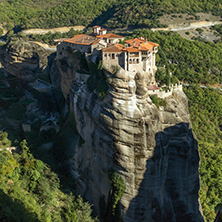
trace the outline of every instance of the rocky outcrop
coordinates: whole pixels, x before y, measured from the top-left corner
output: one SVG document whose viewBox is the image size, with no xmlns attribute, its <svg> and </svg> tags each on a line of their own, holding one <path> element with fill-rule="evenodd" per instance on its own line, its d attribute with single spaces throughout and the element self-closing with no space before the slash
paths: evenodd
<svg viewBox="0 0 222 222">
<path fill-rule="evenodd" d="M 76 76 L 76 72 L 80 67 L 80 63 L 81 53 L 78 51 L 77 50 L 73 52 L 74 51 L 65 50 L 66 54 L 66 56 L 61 59 L 57 60 L 57 62 L 56 63 L 59 71 L 57 77 L 58 75 L 58 80 L 60 79 L 60 83 L 63 94 L 66 99 L 67 99 L 67 95 L 69 94 L 71 85 L 74 78 L 75 80 Z M 54 77 L 54 72 L 50 72 L 52 73 L 51 75 L 53 79 Z M 61 75 L 60 73 L 65 73 L 65 75 Z M 56 82 L 58 83 L 58 81 Z"/>
<path fill-rule="evenodd" d="M 104 216 L 104 204 L 101 208 L 101 198 L 107 203 L 110 190 L 110 184 L 108 180 L 108 173 L 111 168 L 118 172 L 125 181 L 126 189 L 124 194 L 120 201 L 120 206 L 123 216 L 123 221 L 131 222 L 142 221 L 156 222 L 177 221 L 203 221 L 199 208 L 198 194 L 199 188 L 199 176 L 198 172 L 199 158 L 197 143 L 192 131 L 191 126 L 186 95 L 180 90 L 174 92 L 165 99 L 167 105 L 158 108 L 148 96 L 147 87 L 150 81 L 144 76 L 121 69 L 114 73 L 105 72 L 109 88 L 104 99 L 94 90 L 90 91 L 86 81 L 81 81 L 77 79 L 73 81 L 69 92 L 66 91 L 65 95 L 70 94 L 70 111 L 75 120 L 74 122 L 81 142 L 76 142 L 72 149 L 72 154 L 69 158 L 76 187 L 76 192 L 82 194 L 92 203 L 97 213 Z M 68 62 L 65 68 L 60 67 L 62 78 L 67 79 L 73 74 L 79 63 L 73 66 Z"/>
<path fill-rule="evenodd" d="M 27 81 L 32 81 L 37 78 L 40 74 L 47 75 L 49 75 L 49 68 L 48 66 L 50 51 L 46 50 L 42 47 L 37 44 L 30 41 L 26 41 L 18 39 L 16 40 L 12 40 L 7 44 L 1 48 L 0 52 L 1 56 L 0 57 L 0 61 L 4 67 L 4 72 L 5 72 Z"/>
</svg>

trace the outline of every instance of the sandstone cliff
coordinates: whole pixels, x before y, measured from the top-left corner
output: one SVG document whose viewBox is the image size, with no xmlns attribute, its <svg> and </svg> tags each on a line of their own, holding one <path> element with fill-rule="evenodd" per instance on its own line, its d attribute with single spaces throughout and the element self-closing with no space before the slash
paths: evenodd
<svg viewBox="0 0 222 222">
<path fill-rule="evenodd" d="M 1 61 L 6 72 L 31 82 L 41 73 L 50 74 L 53 84 L 62 89 L 64 96 L 70 104 L 70 119 L 73 129 L 65 129 L 63 135 L 66 145 L 66 151 L 60 150 L 59 156 L 71 170 L 76 188 L 76 192 L 86 197 L 94 206 L 95 211 L 103 218 L 106 214 L 110 191 L 110 183 L 108 179 L 108 173 L 112 168 L 119 173 L 125 182 L 126 188 L 119 205 L 125 222 L 132 222 L 143 221 L 147 222 L 198 221 L 203 221 L 199 208 L 198 196 L 199 184 L 199 176 L 198 172 L 199 158 L 197 143 L 192 132 L 186 96 L 181 90 L 174 90 L 172 94 L 165 98 L 167 106 L 157 107 L 151 100 L 146 87 L 153 81 L 149 77 L 149 73 L 130 73 L 122 69 L 111 72 L 95 68 L 90 62 L 86 62 L 78 52 L 68 52 L 62 60 L 54 61 L 51 67 L 48 64 L 50 52 L 33 43 L 19 40 L 14 43 L 9 43 L 1 52 Z"/>
<path fill-rule="evenodd" d="M 49 50 L 45 50 L 44 48 L 33 42 L 29 41 L 25 41 L 21 39 L 16 39 L 9 42 L 9 43 L 1 47 L 0 52 L 0 61 L 4 68 L 4 72 L 15 76 L 21 79 L 25 80 L 29 82 L 34 80 L 40 76 L 41 74 L 49 77 L 49 72 L 50 66 L 49 68 L 50 55 L 52 54 Z"/>
<path fill-rule="evenodd" d="M 97 213 L 104 217 L 104 204 L 101 208 L 101 198 L 107 203 L 110 190 L 110 184 L 108 180 L 108 173 L 111 168 L 115 169 L 125 181 L 126 189 L 124 194 L 120 201 L 120 206 L 124 221 L 130 222 L 143 221 L 149 222 L 196 221 L 203 221 L 199 208 L 198 196 L 199 186 L 199 176 L 198 172 L 199 158 L 197 143 L 193 134 L 189 117 L 187 98 L 181 90 L 175 90 L 172 95 L 165 98 L 167 106 L 158 108 L 151 100 L 147 91 L 147 87 L 150 83 L 146 76 L 137 73 L 130 73 L 121 69 L 113 73 L 104 71 L 109 88 L 105 96 L 99 92 L 101 77 L 91 73 L 87 85 L 86 81 L 77 70 L 79 62 L 74 64 L 67 62 L 64 67 L 59 67 L 63 81 L 61 87 L 64 91 L 65 98 L 70 93 L 70 112 L 73 117 L 78 136 L 82 141 L 73 143 L 71 155 L 65 158 L 70 161 L 77 192 L 83 195 L 92 203 Z M 89 83 L 95 86 L 89 88 Z"/>
</svg>

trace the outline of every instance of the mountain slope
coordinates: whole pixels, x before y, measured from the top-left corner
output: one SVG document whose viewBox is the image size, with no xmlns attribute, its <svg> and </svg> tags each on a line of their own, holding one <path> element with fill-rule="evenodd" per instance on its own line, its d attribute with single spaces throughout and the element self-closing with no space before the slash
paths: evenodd
<svg viewBox="0 0 222 222">
<path fill-rule="evenodd" d="M 23 1 L 7 0 L 0 1 L 0 23 L 9 23 L 27 28 L 36 27 L 48 28 L 72 25 L 92 25 L 96 23 L 102 25 L 109 27 L 143 26 L 158 26 L 157 17 L 167 13 L 184 13 L 207 12 L 211 12 L 216 15 L 222 15 L 222 5 L 220 0 L 213 1 L 189 0 L 181 1 L 183 0 L 165 0 L 161 1 L 143 0 L 136 1 L 130 0 L 124 0 L 120 2 L 115 0 L 107 1 L 109 0 L 72 0 L 66 1 L 62 0 L 58 1 L 52 0 L 45 2 L 41 0 L 35 1 L 27 0 Z"/>
</svg>

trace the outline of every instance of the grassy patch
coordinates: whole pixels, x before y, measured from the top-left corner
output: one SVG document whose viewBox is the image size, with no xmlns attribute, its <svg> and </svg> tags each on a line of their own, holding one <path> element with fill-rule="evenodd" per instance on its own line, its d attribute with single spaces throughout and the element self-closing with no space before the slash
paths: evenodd
<svg viewBox="0 0 222 222">
<path fill-rule="evenodd" d="M 160 106 L 164 106 L 165 108 L 166 104 L 166 101 L 165 100 L 160 98 L 156 95 L 153 95 L 149 97 L 151 98 L 151 99 L 154 104 L 159 108 Z"/>
</svg>

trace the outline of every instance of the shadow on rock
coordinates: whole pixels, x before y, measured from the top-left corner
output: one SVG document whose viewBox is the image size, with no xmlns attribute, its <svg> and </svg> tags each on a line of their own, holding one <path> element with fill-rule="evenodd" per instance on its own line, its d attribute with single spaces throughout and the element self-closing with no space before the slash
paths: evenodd
<svg viewBox="0 0 222 222">
<path fill-rule="evenodd" d="M 134 222 L 138 221 L 161 222 L 193 222 L 204 221 L 199 209 L 198 192 L 200 187 L 198 170 L 199 164 L 199 156 L 197 142 L 193 135 L 192 129 L 190 129 L 188 123 L 181 123 L 174 126 L 167 128 L 162 132 L 157 133 L 155 137 L 156 143 L 153 153 L 153 157 L 147 160 L 146 165 L 146 170 L 142 181 L 139 187 L 137 196 L 132 200 L 124 218 L 124 221 Z"/>
</svg>

